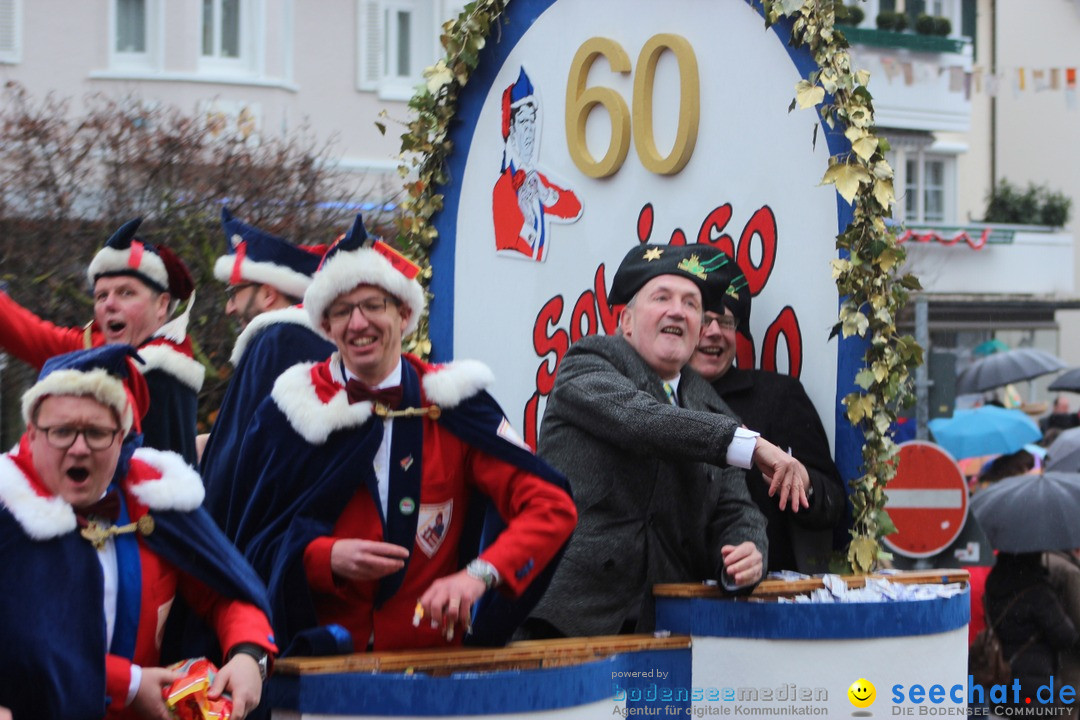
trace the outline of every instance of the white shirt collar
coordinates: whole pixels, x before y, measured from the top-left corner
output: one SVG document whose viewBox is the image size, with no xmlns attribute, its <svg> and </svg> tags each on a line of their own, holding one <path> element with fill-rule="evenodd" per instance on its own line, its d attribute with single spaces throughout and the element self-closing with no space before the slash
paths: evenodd
<svg viewBox="0 0 1080 720">
<path fill-rule="evenodd" d="M 402 362 L 399 355 L 396 365 L 389 375 L 376 385 L 375 384 L 374 389 L 378 389 L 400 385 L 402 378 Z M 351 379 L 359 379 L 342 362 L 341 365 L 345 382 Z"/>
</svg>

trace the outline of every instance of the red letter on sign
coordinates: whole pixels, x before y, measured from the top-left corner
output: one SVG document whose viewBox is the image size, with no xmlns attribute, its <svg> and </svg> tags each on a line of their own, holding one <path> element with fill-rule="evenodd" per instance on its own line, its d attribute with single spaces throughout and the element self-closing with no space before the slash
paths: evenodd
<svg viewBox="0 0 1080 720">
<path fill-rule="evenodd" d="M 560 320 L 563 309 L 563 300 L 561 296 L 554 296 L 541 309 L 534 324 L 533 335 L 534 349 L 539 357 L 544 359 L 538 367 L 536 379 L 536 389 L 542 396 L 550 393 L 559 361 L 569 348 L 569 339 L 565 330 L 557 329 L 547 336 L 548 325 L 553 326 Z M 551 352 L 555 352 L 555 362 L 550 364 L 545 358 Z"/>
<path fill-rule="evenodd" d="M 737 262 L 746 277 L 751 294 L 756 297 L 766 284 L 774 266 L 777 249 L 777 230 L 774 214 L 768 206 L 764 206 L 754 213 L 745 226 L 739 242 Z M 754 234 L 760 238 L 762 263 L 756 267 L 753 263 L 750 252 Z"/>
<path fill-rule="evenodd" d="M 785 306 L 767 330 L 762 347 L 762 369 L 777 372 L 777 353 L 780 334 L 784 336 L 788 351 L 789 365 L 788 375 L 799 379 L 801 372 L 801 332 L 796 314 L 790 306 Z"/>
</svg>

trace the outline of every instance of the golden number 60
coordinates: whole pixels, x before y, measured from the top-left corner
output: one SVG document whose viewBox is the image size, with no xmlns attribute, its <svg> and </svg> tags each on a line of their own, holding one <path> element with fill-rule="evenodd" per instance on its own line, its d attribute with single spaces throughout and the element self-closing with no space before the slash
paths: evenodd
<svg viewBox="0 0 1080 720">
<path fill-rule="evenodd" d="M 700 96 L 698 67 L 692 47 L 684 37 L 672 34 L 659 34 L 650 38 L 642 49 L 637 62 L 633 92 L 633 139 L 641 164 L 651 172 L 664 175 L 676 174 L 687 164 L 695 148 L 700 112 Z M 582 44 L 574 57 L 567 82 L 565 127 L 569 152 L 577 167 L 588 176 L 596 178 L 608 177 L 620 169 L 628 153 L 631 134 L 631 114 L 624 99 L 612 88 L 586 86 L 588 75 L 596 58 L 604 56 L 613 72 L 628 74 L 631 69 L 629 58 L 624 49 L 615 41 L 607 38 L 593 37 Z M 657 62 L 665 50 L 670 50 L 678 61 L 680 84 L 679 123 L 673 148 L 667 156 L 661 156 L 656 147 L 653 129 L 653 93 Z M 588 117 L 596 105 L 602 105 L 608 112 L 612 128 L 609 145 L 603 157 L 598 162 L 587 147 L 586 128 Z"/>
</svg>

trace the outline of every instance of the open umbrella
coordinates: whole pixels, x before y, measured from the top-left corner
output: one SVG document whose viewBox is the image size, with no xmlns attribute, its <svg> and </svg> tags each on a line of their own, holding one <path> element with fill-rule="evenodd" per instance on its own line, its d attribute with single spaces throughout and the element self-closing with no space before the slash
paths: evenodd
<svg viewBox="0 0 1080 720">
<path fill-rule="evenodd" d="M 1022 380 L 1027 380 L 1064 369 L 1065 365 L 1060 359 L 1046 352 L 1032 348 L 1018 348 L 988 355 L 976 361 L 960 372 L 957 378 L 956 389 L 957 394 L 975 393 L 999 387 Z"/>
<path fill-rule="evenodd" d="M 1012 453 L 1023 448 L 1025 444 L 1038 440 L 1042 435 L 1036 423 L 1022 411 L 994 406 L 983 406 L 978 408 L 956 410 L 951 418 L 937 418 L 927 423 L 936 442 L 947 450 L 954 458 L 961 459 L 980 455 Z"/>
<path fill-rule="evenodd" d="M 1046 469 L 1064 472 L 1080 472 L 1080 426 L 1062 431 L 1047 450 L 1047 462 Z"/>
<path fill-rule="evenodd" d="M 1066 549 L 1080 547 L 1080 524 L 1076 521 L 1080 513 L 1080 473 L 1047 472 L 1042 475 L 1025 475 L 1004 479 L 974 494 L 971 499 L 970 509 L 995 549 L 1016 553 Z"/>
<path fill-rule="evenodd" d="M 1063 373 L 1058 377 L 1049 385 L 1048 389 L 1052 391 L 1061 391 L 1080 392 L 1080 368 L 1073 368 Z"/>
</svg>

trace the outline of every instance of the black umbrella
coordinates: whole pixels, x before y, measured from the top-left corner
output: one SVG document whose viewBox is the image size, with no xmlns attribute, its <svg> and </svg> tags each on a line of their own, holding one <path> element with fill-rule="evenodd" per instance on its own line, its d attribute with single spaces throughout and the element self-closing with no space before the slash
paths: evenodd
<svg viewBox="0 0 1080 720">
<path fill-rule="evenodd" d="M 1047 459 L 1046 470 L 1069 472 L 1080 472 L 1080 427 L 1075 427 L 1061 432 L 1047 450 Z"/>
<path fill-rule="evenodd" d="M 1003 386 L 1015 382 L 1031 379 L 1060 370 L 1066 367 L 1060 359 L 1046 352 L 1032 348 L 1019 348 L 989 355 L 973 363 L 959 373 L 955 390 L 959 394 L 975 393 Z"/>
<path fill-rule="evenodd" d="M 1080 524 L 1076 521 L 1080 513 L 1080 473 L 1048 472 L 1041 475 L 1022 475 L 1001 480 L 974 494 L 971 499 L 970 509 L 994 547 L 999 550 L 1016 553 L 1068 549 L 1080 547 Z"/>
<path fill-rule="evenodd" d="M 1048 389 L 1054 391 L 1061 391 L 1080 392 L 1080 368 L 1073 368 L 1063 373 L 1050 384 Z"/>
</svg>

